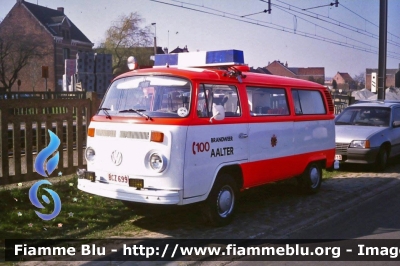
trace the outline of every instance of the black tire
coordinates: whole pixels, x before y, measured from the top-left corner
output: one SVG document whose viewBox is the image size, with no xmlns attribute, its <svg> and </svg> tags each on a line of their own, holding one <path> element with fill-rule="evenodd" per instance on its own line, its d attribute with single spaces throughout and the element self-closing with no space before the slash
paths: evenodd
<svg viewBox="0 0 400 266">
<path fill-rule="evenodd" d="M 309 194 L 314 194 L 318 192 L 320 188 L 322 181 L 322 171 L 321 166 L 319 163 L 313 162 L 314 163 L 310 163 L 302 174 L 302 175 L 297 178 L 300 187 L 303 192 Z"/>
<path fill-rule="evenodd" d="M 232 176 L 228 174 L 220 174 L 217 178 L 211 191 L 206 201 L 202 204 L 202 208 L 203 214 L 207 222 L 214 226 L 224 226 L 230 223 L 233 219 L 235 213 L 236 207 L 236 202 L 238 194 L 238 190 L 237 185 Z"/>
<path fill-rule="evenodd" d="M 388 163 L 389 154 L 388 150 L 384 147 L 381 147 L 376 160 L 375 165 L 375 169 L 378 171 L 384 171 Z"/>
</svg>

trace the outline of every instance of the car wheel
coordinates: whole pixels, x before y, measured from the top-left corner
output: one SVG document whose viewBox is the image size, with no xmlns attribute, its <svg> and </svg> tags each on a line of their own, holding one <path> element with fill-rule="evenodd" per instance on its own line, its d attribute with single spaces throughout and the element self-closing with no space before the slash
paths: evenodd
<svg viewBox="0 0 400 266">
<path fill-rule="evenodd" d="M 387 149 L 383 147 L 382 147 L 379 152 L 377 158 L 375 165 L 376 170 L 381 171 L 385 170 L 386 167 L 388 162 L 388 158 L 389 154 Z"/>
<path fill-rule="evenodd" d="M 203 214 L 207 222 L 214 226 L 223 226 L 229 224 L 232 220 L 235 212 L 236 206 L 236 201 L 238 193 L 237 185 L 232 176 L 228 174 L 223 174 L 218 176 L 210 193 L 206 201 L 202 204 L 202 208 Z"/>
<path fill-rule="evenodd" d="M 320 188 L 322 181 L 322 171 L 321 167 L 319 163 L 314 162 L 309 164 L 305 170 L 302 175 L 297 178 L 300 187 L 302 191 L 308 194 L 314 194 L 318 192 Z"/>
</svg>

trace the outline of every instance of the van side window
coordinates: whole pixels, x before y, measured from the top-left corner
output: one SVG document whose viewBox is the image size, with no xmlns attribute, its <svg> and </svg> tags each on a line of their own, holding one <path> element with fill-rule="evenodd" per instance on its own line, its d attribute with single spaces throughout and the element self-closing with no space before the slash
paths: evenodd
<svg viewBox="0 0 400 266">
<path fill-rule="evenodd" d="M 285 89 L 277 88 L 246 87 L 246 89 L 249 103 L 250 113 L 252 116 L 269 115 L 289 115 L 289 111 L 287 101 Z"/>
<path fill-rule="evenodd" d="M 197 113 L 198 117 L 206 117 L 208 118 L 212 116 L 212 108 L 213 104 L 220 105 L 224 106 L 225 112 L 225 117 L 237 117 L 241 116 L 241 110 L 236 86 L 224 85 L 200 84 L 197 100 Z"/>
<path fill-rule="evenodd" d="M 300 90 L 292 89 L 292 95 L 295 107 L 295 112 L 297 115 L 304 114 L 326 114 L 326 111 L 321 93 L 319 91 L 309 90 Z"/>
</svg>

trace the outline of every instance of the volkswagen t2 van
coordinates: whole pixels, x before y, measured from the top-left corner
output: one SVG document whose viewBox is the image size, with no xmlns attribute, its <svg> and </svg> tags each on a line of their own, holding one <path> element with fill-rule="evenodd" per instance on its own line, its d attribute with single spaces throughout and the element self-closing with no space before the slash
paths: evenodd
<svg viewBox="0 0 400 266">
<path fill-rule="evenodd" d="M 87 170 L 81 171 L 78 186 L 80 190 L 97 195 L 127 202 L 172 205 L 185 205 L 199 202 L 205 217 L 213 224 L 219 226 L 227 224 L 232 220 L 240 191 L 275 181 L 296 177 L 303 191 L 314 193 L 320 189 L 323 168 L 332 168 L 335 155 L 334 107 L 329 91 L 321 85 L 309 81 L 251 72 L 244 62 L 243 52 L 236 50 L 156 55 L 154 68 L 133 70 L 115 78 L 104 97 L 97 114 L 91 119 L 86 147 Z M 131 57 L 131 66 L 136 65 Z"/>
</svg>

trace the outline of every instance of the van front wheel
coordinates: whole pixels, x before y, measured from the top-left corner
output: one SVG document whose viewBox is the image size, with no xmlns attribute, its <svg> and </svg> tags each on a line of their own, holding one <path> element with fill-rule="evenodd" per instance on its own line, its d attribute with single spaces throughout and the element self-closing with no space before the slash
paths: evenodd
<svg viewBox="0 0 400 266">
<path fill-rule="evenodd" d="M 215 226 L 223 226 L 228 224 L 232 221 L 236 207 L 236 200 L 238 192 L 237 185 L 232 177 L 228 174 L 223 174 L 218 176 L 210 193 L 207 199 L 203 204 L 202 208 L 203 210 L 203 214 L 208 222 Z"/>
<path fill-rule="evenodd" d="M 322 171 L 321 167 L 319 163 L 314 162 L 309 164 L 301 176 L 300 175 L 297 179 L 302 190 L 306 193 L 310 194 L 314 194 L 318 192 L 320 188 L 322 180 Z"/>
</svg>

